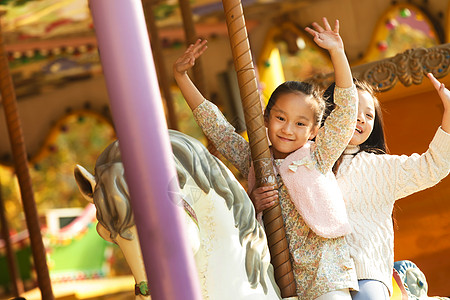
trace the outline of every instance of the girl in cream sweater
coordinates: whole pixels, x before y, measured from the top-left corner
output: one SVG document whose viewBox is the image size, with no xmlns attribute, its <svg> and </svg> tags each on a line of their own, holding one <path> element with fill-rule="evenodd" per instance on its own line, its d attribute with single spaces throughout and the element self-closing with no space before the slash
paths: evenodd
<svg viewBox="0 0 450 300">
<path fill-rule="evenodd" d="M 345 237 L 350 248 L 350 255 L 354 259 L 359 285 L 359 292 L 352 292 L 352 299 L 389 299 L 389 294 L 392 294 L 392 273 L 394 261 L 393 243 L 394 239 L 392 216 L 394 201 L 433 186 L 449 174 L 450 168 L 450 91 L 431 74 L 427 75 L 438 92 L 444 106 L 444 112 L 442 122 L 429 146 L 428 150 L 422 154 L 404 155 L 400 156 L 385 154 L 386 150 L 381 110 L 378 102 L 368 84 L 356 82 L 359 98 L 359 105 L 356 129 L 352 138 L 342 157 L 335 163 L 334 170 L 338 183 L 344 197 L 348 216 L 353 232 Z M 330 85 L 325 94 L 329 96 L 328 102 L 333 104 L 333 93 L 334 87 Z"/>
</svg>

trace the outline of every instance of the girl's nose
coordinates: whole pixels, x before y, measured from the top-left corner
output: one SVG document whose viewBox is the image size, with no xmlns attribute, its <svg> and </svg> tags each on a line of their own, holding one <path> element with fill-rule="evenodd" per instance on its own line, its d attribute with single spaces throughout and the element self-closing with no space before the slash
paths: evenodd
<svg viewBox="0 0 450 300">
<path fill-rule="evenodd" d="M 361 123 L 365 123 L 365 119 L 364 114 L 363 112 L 358 112 L 357 119 L 357 121 Z"/>
<path fill-rule="evenodd" d="M 288 122 L 286 122 L 282 128 L 282 131 L 286 133 L 290 133 L 292 132 L 291 128 L 291 124 Z"/>
</svg>

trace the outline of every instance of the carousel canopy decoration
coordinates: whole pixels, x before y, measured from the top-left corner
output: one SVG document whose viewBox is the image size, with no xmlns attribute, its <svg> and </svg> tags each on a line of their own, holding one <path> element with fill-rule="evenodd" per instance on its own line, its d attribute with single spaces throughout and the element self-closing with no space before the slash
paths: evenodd
<svg viewBox="0 0 450 300">
<path fill-rule="evenodd" d="M 404 4 L 399 4 L 390 8 L 379 21 L 368 52 L 363 60 L 365 62 L 380 60 L 385 58 L 392 57 L 409 49 L 420 47 L 429 48 L 439 45 L 441 42 L 438 37 L 437 31 L 429 17 L 421 10 L 416 6 Z"/>
</svg>

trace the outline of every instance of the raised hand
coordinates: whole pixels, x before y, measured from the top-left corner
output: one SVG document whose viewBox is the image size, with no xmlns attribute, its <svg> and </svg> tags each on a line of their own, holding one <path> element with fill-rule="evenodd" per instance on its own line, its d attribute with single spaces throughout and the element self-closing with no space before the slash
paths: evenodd
<svg viewBox="0 0 450 300">
<path fill-rule="evenodd" d="M 443 103 L 444 108 L 444 112 L 441 125 L 441 128 L 445 131 L 450 134 L 450 92 L 445 86 L 445 85 L 437 80 L 432 73 L 428 73 L 427 76 L 437 91 Z"/>
<path fill-rule="evenodd" d="M 353 83 L 352 74 L 344 49 L 344 44 L 339 32 L 339 20 L 335 21 L 334 31 L 329 24 L 327 18 L 323 17 L 323 27 L 315 22 L 311 23 L 314 28 L 306 27 L 305 30 L 314 37 L 314 40 L 317 45 L 329 51 L 335 74 L 335 80 L 337 87 L 346 88 L 352 87 Z"/>
<path fill-rule="evenodd" d="M 191 68 L 195 65 L 195 60 L 202 55 L 207 48 L 207 40 L 198 39 L 195 43 L 190 45 L 186 50 L 175 62 L 173 66 L 174 75 L 181 74 L 179 75 L 185 74 Z"/>
<path fill-rule="evenodd" d="M 437 91 L 443 103 L 445 109 L 446 109 L 450 110 L 450 91 L 445 87 L 444 83 L 442 83 L 436 79 L 432 73 L 428 73 L 427 76 L 430 80 Z"/>
<path fill-rule="evenodd" d="M 313 36 L 316 43 L 320 47 L 330 51 L 337 49 L 343 49 L 344 45 L 342 40 L 339 34 L 339 22 L 337 19 L 335 22 L 335 26 L 334 31 L 331 27 L 328 22 L 327 18 L 323 17 L 322 20 L 323 20 L 324 28 L 315 22 L 311 23 L 314 28 L 306 27 L 305 30 Z"/>
<path fill-rule="evenodd" d="M 250 198 L 252 201 L 255 208 L 256 213 L 262 212 L 263 211 L 268 208 L 269 208 L 275 204 L 278 198 L 278 191 L 276 190 L 271 186 L 263 186 L 253 190 L 250 194 Z"/>
</svg>

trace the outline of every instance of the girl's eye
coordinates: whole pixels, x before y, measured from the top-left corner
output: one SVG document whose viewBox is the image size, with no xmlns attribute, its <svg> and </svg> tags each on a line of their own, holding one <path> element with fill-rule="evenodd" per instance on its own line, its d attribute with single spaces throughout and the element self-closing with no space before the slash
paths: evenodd
<svg viewBox="0 0 450 300">
<path fill-rule="evenodd" d="M 284 121 L 284 118 L 280 116 L 276 116 L 277 119 L 281 121 Z"/>
<path fill-rule="evenodd" d="M 297 122 L 297 124 L 296 122 L 297 126 L 304 126 L 305 124 L 301 122 Z"/>
<path fill-rule="evenodd" d="M 370 114 L 366 114 L 366 115 L 371 121 L 373 118 L 374 117 Z"/>
</svg>

